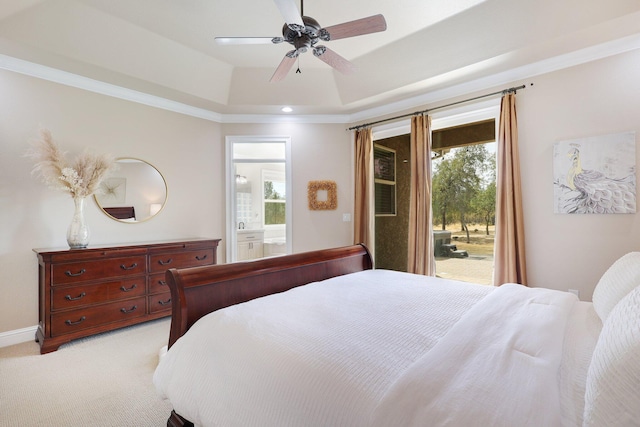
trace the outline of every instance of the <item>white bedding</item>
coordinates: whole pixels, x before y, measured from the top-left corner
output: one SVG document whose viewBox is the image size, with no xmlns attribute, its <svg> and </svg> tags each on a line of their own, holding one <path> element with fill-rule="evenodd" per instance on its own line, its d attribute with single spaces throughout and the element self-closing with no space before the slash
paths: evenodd
<svg viewBox="0 0 640 427">
<path fill-rule="evenodd" d="M 504 284 L 468 311 L 435 346 L 401 375 L 384 396 L 373 417 L 373 426 L 472 426 L 561 426 L 559 375 L 565 331 L 576 297 L 572 294 L 539 288 L 533 289 L 514 284 Z"/>
<path fill-rule="evenodd" d="M 591 302 L 580 301 L 574 305 L 567 327 L 563 349 L 563 358 L 560 371 L 560 390 L 563 421 L 562 426 L 582 426 L 585 401 L 585 395 L 587 375 L 593 352 L 602 328 L 602 323 Z"/>
<path fill-rule="evenodd" d="M 439 370 L 440 383 L 457 372 L 483 376 L 488 394 L 476 402 L 487 406 L 489 392 L 519 390 L 512 396 L 498 393 L 501 400 L 488 409 L 495 413 L 499 405 L 513 409 L 510 399 L 521 399 L 531 385 L 537 392 L 529 400 L 546 406 L 549 400 L 556 401 L 540 420 L 558 425 L 580 425 L 581 403 L 575 403 L 575 394 L 583 393 L 589 357 L 565 358 L 569 352 L 588 353 L 590 345 L 563 351 L 565 329 L 583 335 L 585 312 L 576 309 L 576 297 L 563 292 L 532 289 L 514 285 L 498 288 L 383 270 L 369 270 L 314 283 L 215 312 L 198 321 L 163 357 L 154 375 L 154 382 L 160 395 L 170 400 L 176 412 L 199 426 L 338 426 L 399 425 L 390 417 L 398 407 L 392 400 L 401 399 L 403 414 L 411 412 L 419 416 L 416 425 L 435 425 L 426 421 L 432 414 L 420 414 L 425 402 L 402 393 L 402 381 L 414 382 L 409 372 L 421 372 L 429 392 L 430 368 L 419 363 L 433 357 L 452 371 Z M 534 381 L 525 380 L 520 374 L 500 369 L 505 360 L 513 362 L 514 356 L 492 358 L 494 341 L 514 344 L 521 359 L 515 365 L 539 374 Z M 534 340 L 549 347 L 539 354 L 525 335 L 535 326 L 534 318 L 559 322 L 549 337 Z M 501 334 L 501 319 L 512 315 L 514 294 L 523 295 L 525 316 L 517 316 L 525 330 L 518 332 L 515 326 L 508 326 L 509 335 Z M 475 362 L 471 348 L 482 353 L 486 363 L 496 363 L 485 370 Z M 527 413 L 518 425 L 527 425 L 531 405 L 520 405 Z M 537 305 L 543 306 L 544 318 L 531 311 Z M 509 303 L 500 305 L 500 294 L 508 294 Z M 495 316 L 497 320 L 482 320 L 482 313 Z M 531 298 L 544 298 L 545 304 L 531 303 Z M 461 425 L 454 418 L 446 418 L 450 425 Z M 448 395 L 469 398 L 450 389 Z M 510 410 L 511 419 L 517 419 L 519 413 Z M 515 378 L 520 380 L 515 387 L 508 384 Z M 504 376 L 500 381 L 495 377 L 496 371 Z M 460 347 L 461 336 L 466 344 Z"/>
</svg>

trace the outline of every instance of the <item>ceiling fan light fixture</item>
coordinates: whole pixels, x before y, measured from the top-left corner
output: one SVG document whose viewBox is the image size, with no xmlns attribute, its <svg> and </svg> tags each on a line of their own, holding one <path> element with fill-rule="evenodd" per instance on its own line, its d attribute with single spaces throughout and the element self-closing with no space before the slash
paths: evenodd
<svg viewBox="0 0 640 427">
<path fill-rule="evenodd" d="M 327 49 L 325 46 L 319 45 L 321 46 L 318 46 L 314 47 L 313 52 L 314 56 L 319 57 L 325 53 Z"/>
<path fill-rule="evenodd" d="M 221 45 L 240 44 L 278 44 L 286 42 L 295 48 L 285 54 L 269 82 L 276 82 L 282 80 L 292 68 L 296 58 L 301 54 L 311 50 L 315 56 L 336 70 L 346 74 L 354 72 L 356 68 L 353 64 L 332 50 L 323 46 L 315 46 L 320 41 L 329 41 L 347 38 L 385 31 L 387 27 L 384 16 L 380 14 L 358 19 L 327 27 L 323 27 L 313 18 L 304 15 L 303 0 L 300 0 L 300 10 L 296 4 L 296 0 L 273 0 L 285 19 L 282 29 L 282 37 L 216 37 L 216 42 Z M 300 73 L 299 69 L 295 72 Z"/>
</svg>

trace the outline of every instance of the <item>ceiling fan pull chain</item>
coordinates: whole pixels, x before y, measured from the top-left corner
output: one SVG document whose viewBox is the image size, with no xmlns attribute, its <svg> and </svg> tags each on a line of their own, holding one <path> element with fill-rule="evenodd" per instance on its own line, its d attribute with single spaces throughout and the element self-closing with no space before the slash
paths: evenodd
<svg viewBox="0 0 640 427">
<path fill-rule="evenodd" d="M 299 61 L 300 59 L 298 55 L 298 65 L 297 69 L 295 73 L 297 74 L 301 74 L 301 71 L 299 65 Z"/>
</svg>

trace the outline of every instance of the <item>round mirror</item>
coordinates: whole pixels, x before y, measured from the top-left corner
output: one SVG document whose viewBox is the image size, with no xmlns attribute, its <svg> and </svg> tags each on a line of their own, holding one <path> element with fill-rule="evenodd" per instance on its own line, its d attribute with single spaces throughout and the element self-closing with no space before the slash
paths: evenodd
<svg viewBox="0 0 640 427">
<path fill-rule="evenodd" d="M 111 218 L 122 222 L 137 223 L 153 218 L 164 206 L 167 198 L 167 187 L 164 178 L 156 168 L 143 160 L 132 158 L 120 158 L 116 160 L 117 167 L 114 173 L 100 184 L 101 190 L 94 197 L 99 207 Z"/>
</svg>

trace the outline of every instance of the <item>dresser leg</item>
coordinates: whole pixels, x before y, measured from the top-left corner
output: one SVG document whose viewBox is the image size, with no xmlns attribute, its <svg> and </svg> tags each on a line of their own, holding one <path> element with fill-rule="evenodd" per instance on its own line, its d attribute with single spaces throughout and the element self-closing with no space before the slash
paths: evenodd
<svg viewBox="0 0 640 427">
<path fill-rule="evenodd" d="M 40 327 L 36 331 L 35 341 L 39 343 L 40 347 L 40 354 L 44 354 L 52 352 L 58 350 L 59 346 L 70 341 L 69 339 L 63 339 L 63 340 L 52 338 L 46 339 Z"/>
</svg>

